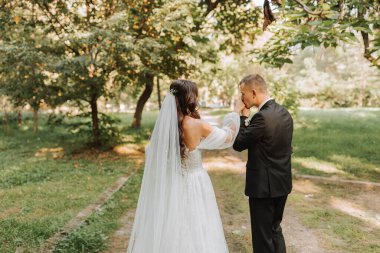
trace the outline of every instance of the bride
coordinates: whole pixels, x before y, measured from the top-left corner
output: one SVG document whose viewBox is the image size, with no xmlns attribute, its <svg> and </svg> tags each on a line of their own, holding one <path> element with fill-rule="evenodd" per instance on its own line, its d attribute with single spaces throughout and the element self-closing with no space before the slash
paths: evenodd
<svg viewBox="0 0 380 253">
<path fill-rule="evenodd" d="M 128 253 L 221 253 L 228 252 L 227 246 L 212 184 L 206 171 L 202 166 L 201 149 L 223 149 L 232 146 L 240 126 L 240 120 L 238 111 L 229 113 L 225 116 L 222 128 L 214 127 L 201 120 L 197 110 L 197 101 L 198 91 L 195 83 L 187 80 L 175 80 L 170 87 L 170 91 L 164 101 L 153 131 L 149 144 L 146 149 L 145 168 L 132 232 L 128 248 Z"/>
</svg>

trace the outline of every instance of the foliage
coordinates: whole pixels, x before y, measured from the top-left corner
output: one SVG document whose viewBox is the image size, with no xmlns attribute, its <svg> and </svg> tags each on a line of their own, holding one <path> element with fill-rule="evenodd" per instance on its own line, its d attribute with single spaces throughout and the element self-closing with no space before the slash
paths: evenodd
<svg viewBox="0 0 380 253">
<path fill-rule="evenodd" d="M 38 109 L 46 97 L 46 87 L 45 83 L 46 77 L 43 72 L 46 61 L 46 57 L 43 52 L 40 52 L 34 49 L 29 48 L 28 45 L 22 45 L 18 46 L 1 47 L 0 51 L 1 56 L 0 65 L 2 66 L 0 69 L 0 88 L 2 93 L 10 97 L 15 106 L 23 106 L 28 104 L 33 108 Z"/>
<path fill-rule="evenodd" d="M 298 111 L 299 103 L 299 91 L 291 84 L 286 80 L 281 80 L 279 81 L 273 81 L 275 82 L 269 84 L 270 90 L 270 94 L 275 98 L 277 102 L 285 107 L 291 113 L 293 117 L 296 117 Z"/>
<path fill-rule="evenodd" d="M 91 113 L 87 112 L 76 115 L 72 115 L 68 114 L 64 115 L 60 115 L 52 114 L 48 116 L 47 124 L 52 127 L 61 126 L 67 127 L 72 134 L 76 134 L 83 135 L 89 140 L 92 135 L 92 130 Z M 101 136 L 101 143 L 109 145 L 113 145 L 120 142 L 121 138 L 120 134 L 120 130 L 117 126 L 121 121 L 120 119 L 112 115 L 108 115 L 103 113 L 99 113 L 99 128 Z"/>
<path fill-rule="evenodd" d="M 277 9 L 278 20 L 271 28 L 272 36 L 262 49 L 257 49 L 254 51 L 257 55 L 257 60 L 262 63 L 266 63 L 276 67 L 280 67 L 287 63 L 292 63 L 292 57 L 298 49 L 303 49 L 309 46 L 313 46 L 336 47 L 345 42 L 353 42 L 359 40 L 359 35 L 363 44 L 363 55 L 375 66 L 380 67 L 380 49 L 379 45 L 380 37 L 380 4 L 376 1 L 371 0 L 359 1 L 355 0 L 343 1 L 338 0 L 316 1 L 310 1 L 305 3 L 300 0 L 291 0 L 287 1 L 282 1 L 282 6 Z"/>
<path fill-rule="evenodd" d="M 302 106 L 313 107 L 375 107 L 380 105 L 380 94 L 377 88 L 380 81 L 379 70 L 375 68 L 371 67 L 370 63 L 361 55 L 359 42 L 335 48 L 311 47 L 306 48 L 293 58 L 293 64 L 286 65 L 280 70 L 272 70 L 273 75 L 283 72 L 283 77 L 292 82 L 294 87 L 299 90 L 300 96 L 300 102 Z"/>
</svg>

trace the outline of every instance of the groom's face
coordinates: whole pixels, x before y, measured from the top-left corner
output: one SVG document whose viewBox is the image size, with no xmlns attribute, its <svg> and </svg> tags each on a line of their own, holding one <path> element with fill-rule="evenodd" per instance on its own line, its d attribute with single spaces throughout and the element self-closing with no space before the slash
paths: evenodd
<svg viewBox="0 0 380 253">
<path fill-rule="evenodd" d="M 250 108 L 255 105 L 256 97 L 256 91 L 249 85 L 245 85 L 244 83 L 240 85 L 241 97 L 243 104 L 244 102 L 245 107 L 249 109 Z"/>
</svg>

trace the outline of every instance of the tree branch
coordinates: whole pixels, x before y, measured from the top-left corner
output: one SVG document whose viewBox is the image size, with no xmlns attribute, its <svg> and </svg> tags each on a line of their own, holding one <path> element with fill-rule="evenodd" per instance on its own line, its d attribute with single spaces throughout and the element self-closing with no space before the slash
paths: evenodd
<svg viewBox="0 0 380 253">
<path fill-rule="evenodd" d="M 312 11 L 309 7 L 299 0 L 295 0 L 307 13 L 312 15 L 321 16 L 322 12 L 323 11 L 316 12 L 318 11 Z"/>
<path fill-rule="evenodd" d="M 376 61 L 369 51 L 369 36 L 367 32 L 361 31 L 361 35 L 363 39 L 364 48 L 364 52 L 363 56 L 372 63 L 376 65 L 377 62 Z M 359 11 L 357 15 L 358 19 L 360 19 L 364 18 L 364 13 L 360 11 Z"/>
<path fill-rule="evenodd" d="M 45 9 L 45 10 L 50 16 L 50 17 L 54 18 L 55 22 L 59 25 L 64 32 L 69 33 L 70 33 L 59 21 L 57 17 L 53 14 L 51 12 L 49 8 L 46 3 L 43 5 L 42 6 L 39 2 L 38 5 L 41 7 L 39 8 Z"/>
<path fill-rule="evenodd" d="M 42 6 L 37 0 L 37 3 L 38 5 L 48 18 L 50 24 L 54 31 L 58 37 L 62 36 L 62 32 L 59 32 L 55 26 L 55 25 L 51 17 L 54 17 L 54 19 L 66 33 L 69 33 L 58 20 L 50 11 L 47 6 Z M 69 45 L 65 42 L 64 41 L 65 46 L 75 53 L 75 54 L 79 56 L 80 55 L 79 51 Z"/>
<path fill-rule="evenodd" d="M 217 0 L 213 2 L 212 0 L 203 0 L 205 1 L 200 1 L 198 5 L 199 7 L 203 7 L 205 4 L 207 7 L 207 8 L 205 12 L 203 14 L 204 19 L 202 20 L 205 20 L 208 15 L 214 10 L 215 10 L 220 3 L 225 0 Z M 202 22 L 197 22 L 193 28 L 192 27 L 191 32 L 195 32 L 200 30 L 200 29 Z"/>
<path fill-rule="evenodd" d="M 214 1 L 214 2 L 210 0 L 206 0 L 205 3 L 207 4 L 207 8 L 204 14 L 204 18 L 205 17 L 211 12 L 220 4 L 222 0 L 218 0 Z M 203 2 L 202 0 L 201 4 Z"/>
<path fill-rule="evenodd" d="M 344 18 L 345 14 L 345 0 L 340 0 L 339 3 L 339 8 L 340 12 L 339 19 L 343 20 L 342 19 Z"/>
<path fill-rule="evenodd" d="M 266 30 L 267 26 L 269 26 L 272 22 L 276 20 L 272 12 L 269 1 L 267 0 L 265 0 L 263 6 L 264 19 L 263 28 L 264 32 Z"/>
<path fill-rule="evenodd" d="M 363 37 L 364 51 L 364 57 L 368 59 L 369 61 L 374 62 L 374 58 L 371 55 L 369 51 L 369 37 L 368 33 L 367 33 L 363 31 L 361 31 L 362 39 Z"/>
</svg>

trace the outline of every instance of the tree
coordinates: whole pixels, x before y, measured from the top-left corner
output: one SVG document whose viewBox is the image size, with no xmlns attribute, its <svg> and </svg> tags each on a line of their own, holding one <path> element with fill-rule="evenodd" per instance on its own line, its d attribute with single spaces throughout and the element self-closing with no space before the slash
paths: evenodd
<svg viewBox="0 0 380 253">
<path fill-rule="evenodd" d="M 248 41 L 252 41 L 259 31 L 258 24 L 259 10 L 246 7 L 252 6 L 252 2 L 248 0 L 230 1 L 219 0 L 213 1 L 189 1 L 139 1 L 130 1 L 128 12 L 129 22 L 133 29 L 132 34 L 136 41 L 135 46 L 139 48 L 137 51 L 143 67 L 139 70 L 138 87 L 144 86 L 144 90 L 139 98 L 134 116 L 133 127 L 139 127 L 141 123 L 141 115 L 146 102 L 152 94 L 154 77 L 161 74 L 173 78 L 190 75 L 198 65 L 194 63 L 209 61 L 217 62 L 217 51 L 225 50 L 231 53 L 240 51 L 242 46 Z M 139 41 L 151 46 L 139 47 Z"/>
<path fill-rule="evenodd" d="M 29 104 L 33 110 L 33 127 L 34 131 L 38 131 L 38 111 L 46 96 L 46 91 L 47 91 L 45 83 L 46 77 L 43 72 L 43 68 L 46 58 L 43 53 L 36 51 L 25 46 L 24 48 L 20 47 L 9 47 L 1 49 L 1 58 L 0 62 L 1 68 L 0 88 L 2 93 L 10 97 L 13 104 L 21 107 L 27 104 Z"/>
<path fill-rule="evenodd" d="M 306 3 L 300 0 L 282 1 L 282 3 L 276 0 L 271 2 L 278 6 L 277 13 L 277 21 L 269 28 L 273 35 L 263 48 L 255 50 L 259 62 L 266 63 L 277 67 L 281 67 L 286 63 L 292 63 L 291 56 L 299 49 L 303 49 L 309 46 L 337 47 L 341 42 L 348 42 L 357 41 L 360 35 L 363 46 L 363 56 L 375 66 L 380 69 L 380 4 L 378 1 L 368 0 L 359 1 L 355 0 L 347 0 L 349 1 L 337 0 L 311 1 Z"/>
<path fill-rule="evenodd" d="M 41 104 L 50 100 L 54 96 L 46 96 L 52 88 L 48 86 L 48 76 L 45 70 L 49 62 L 49 56 L 43 51 L 44 35 L 40 33 L 38 28 L 40 25 L 35 12 L 35 5 L 21 2 L 17 3 L 13 3 L 3 4 L 4 10 L 0 12 L 0 32 L 2 36 L 2 40 L 0 40 L 0 92 L 11 98 L 12 103 L 17 107 L 22 107 L 28 104 L 33 110 L 33 116 L 34 122 L 33 127 L 34 131 L 38 131 L 38 112 Z"/>
<path fill-rule="evenodd" d="M 58 0 L 54 1 L 30 1 L 38 6 L 38 10 L 46 21 L 44 31 L 52 37 L 52 42 L 50 46 L 57 62 L 52 66 L 52 70 L 59 75 L 55 79 L 56 84 L 62 91 L 61 101 L 76 101 L 85 113 L 88 109 L 82 103 L 89 105 L 92 124 L 92 145 L 97 146 L 102 144 L 101 127 L 102 122 L 99 117 L 98 100 L 101 96 L 113 97 L 112 89 L 116 86 L 123 86 L 128 80 L 127 71 L 134 68 L 134 59 L 132 55 L 133 45 L 124 28 L 123 17 L 118 11 L 120 7 L 117 1 L 100 1 L 66 2 Z"/>
</svg>

